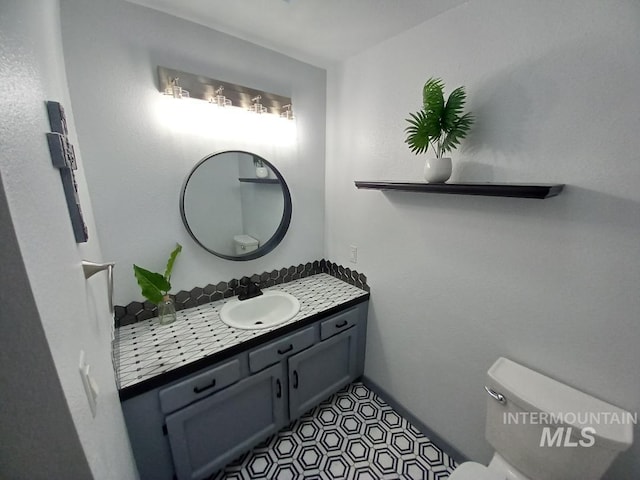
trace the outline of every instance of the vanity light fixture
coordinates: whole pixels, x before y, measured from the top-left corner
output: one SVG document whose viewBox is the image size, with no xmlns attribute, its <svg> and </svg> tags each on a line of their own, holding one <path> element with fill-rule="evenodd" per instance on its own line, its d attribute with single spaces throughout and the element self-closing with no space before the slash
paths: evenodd
<svg viewBox="0 0 640 480">
<path fill-rule="evenodd" d="M 282 107 L 282 112 L 280 113 L 280 117 L 289 120 L 295 120 L 295 118 L 294 114 L 292 110 L 292 106 L 291 104 L 287 104 Z"/>
<path fill-rule="evenodd" d="M 258 114 L 262 114 L 267 112 L 267 108 L 259 102 L 263 98 L 261 97 L 263 96 L 259 95 L 255 97 L 250 100 L 254 103 L 247 109 L 251 112 Z"/>
<path fill-rule="evenodd" d="M 220 85 L 215 91 L 215 96 L 210 99 L 209 102 L 218 106 L 223 107 L 232 106 L 232 101 L 222 94 L 224 87 Z"/>
<path fill-rule="evenodd" d="M 178 85 L 179 77 L 170 78 L 169 83 L 164 90 L 163 94 L 166 95 L 173 96 L 173 98 L 189 98 L 190 95 L 189 92 Z"/>
<path fill-rule="evenodd" d="M 210 103 L 226 107 L 237 107 L 243 110 L 261 114 L 271 114 L 277 117 L 293 119 L 292 99 L 288 97 L 264 91 L 254 89 L 240 85 L 186 72 L 180 71 L 158 66 L 158 87 L 161 92 L 175 98 L 187 98 L 204 100 Z"/>
</svg>

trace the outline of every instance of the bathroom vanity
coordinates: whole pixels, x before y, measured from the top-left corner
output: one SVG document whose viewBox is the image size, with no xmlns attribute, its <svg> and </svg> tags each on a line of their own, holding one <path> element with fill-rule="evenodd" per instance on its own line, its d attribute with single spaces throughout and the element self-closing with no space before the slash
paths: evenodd
<svg viewBox="0 0 640 480">
<path fill-rule="evenodd" d="M 363 374 L 369 293 L 327 274 L 320 274 L 279 285 L 275 288 L 294 295 L 300 301 L 300 312 L 289 321 L 272 329 L 240 330 L 224 324 L 218 314 L 229 298 L 178 312 L 178 321 L 168 326 L 159 326 L 154 319 L 119 328 L 114 342 L 114 354 L 123 410 L 140 475 L 143 480 L 204 479 L 309 410 L 333 393 Z"/>
</svg>

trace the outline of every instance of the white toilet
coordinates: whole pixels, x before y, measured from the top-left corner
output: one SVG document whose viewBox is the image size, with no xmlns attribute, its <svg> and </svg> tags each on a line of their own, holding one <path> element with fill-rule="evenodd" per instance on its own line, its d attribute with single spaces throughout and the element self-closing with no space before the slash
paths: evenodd
<svg viewBox="0 0 640 480">
<path fill-rule="evenodd" d="M 236 255 L 244 255 L 253 251 L 257 249 L 259 245 L 259 241 L 249 235 L 242 234 L 240 235 L 236 235 L 233 237 L 234 241 Z"/>
<path fill-rule="evenodd" d="M 636 419 L 632 414 L 561 383 L 505 358 L 499 358 L 488 371 L 486 437 L 496 451 L 488 467 L 475 462 L 466 462 L 460 465 L 448 479 L 452 480 L 599 480 L 618 454 L 628 448 L 633 440 L 633 423 Z"/>
</svg>

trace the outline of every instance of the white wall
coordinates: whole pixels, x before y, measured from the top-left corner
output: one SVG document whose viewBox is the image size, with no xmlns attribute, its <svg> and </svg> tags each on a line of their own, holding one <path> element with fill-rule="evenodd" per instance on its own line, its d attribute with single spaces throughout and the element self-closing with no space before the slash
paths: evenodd
<svg viewBox="0 0 640 480">
<path fill-rule="evenodd" d="M 271 238 L 281 222 L 284 209 L 284 195 L 280 184 L 241 183 L 241 197 L 243 217 L 243 232 L 258 240 L 261 246 Z M 240 163 L 240 172 L 242 177 L 256 177 L 256 168 L 252 160 Z M 272 179 L 276 178 L 275 174 L 267 166 L 268 177 Z"/>
<path fill-rule="evenodd" d="M 348 245 L 358 245 L 358 270 L 366 273 L 372 289 L 366 373 L 447 441 L 475 460 L 488 461 L 491 449 L 484 439 L 485 372 L 495 359 L 504 355 L 633 412 L 640 410 L 640 329 L 637 322 L 640 309 L 640 141 L 640 97 L 637 91 L 640 74 L 640 3 L 633 1 L 579 1 L 473 0 L 348 60 L 328 75 L 328 125 L 326 199 L 327 258 L 348 265 Z M 424 158 L 412 155 L 404 143 L 405 118 L 420 107 L 422 85 L 429 76 L 441 76 L 450 89 L 465 84 L 478 122 L 461 150 L 454 153 L 454 180 L 567 183 L 561 196 L 546 200 L 513 199 L 356 191 L 353 180 L 420 180 Z M 640 473 L 640 443 L 639 439 L 611 470 L 608 478 L 636 478 Z"/>
<path fill-rule="evenodd" d="M 79 0 L 62 0 L 63 39 L 71 94 L 85 159 L 87 179 L 91 187 L 96 219 L 105 257 L 116 262 L 116 304 L 142 298 L 130 267 L 134 263 L 160 272 L 176 240 L 185 246 L 172 275 L 173 292 L 244 275 L 311 261 L 323 255 L 325 113 L 326 72 L 288 57 L 198 25 L 145 8 L 120 1 L 87 2 Z M 189 237 L 181 222 L 178 210 L 180 187 L 191 168 L 206 155 L 226 149 L 239 149 L 252 151 L 272 162 L 281 172 L 290 186 L 293 204 L 293 216 L 289 232 L 279 247 L 263 258 L 245 262 L 232 262 L 215 257 L 197 246 Z M 297 138 L 265 128 L 263 122 L 253 129 L 244 120 L 241 126 L 230 117 L 216 117 L 210 113 L 213 107 L 203 102 L 196 106 L 159 95 L 155 70 L 160 65 L 291 97 L 297 117 Z"/>
<path fill-rule="evenodd" d="M 0 436 L 3 440 L 0 446 L 0 477 L 15 479 L 33 479 L 56 478 L 81 479 L 91 477 L 91 472 L 71 416 L 56 370 L 40 317 L 32 294 L 0 178 L 0 263 L 4 272 L 0 277 L 0 299 L 3 333 L 0 337 L 0 402 Z M 5 132 L 5 123 L 1 122 L 0 131 Z"/>
<path fill-rule="evenodd" d="M 82 258 L 100 261 L 101 256 L 77 138 L 65 76 L 58 2 L 46 0 L 3 1 L 0 12 L 0 76 L 2 112 L 0 123 L 0 171 L 14 232 L 3 215 L 3 238 L 17 239 L 24 266 L 18 256 L 3 266 L 3 300 L 2 326 L 8 331 L 7 338 L 17 341 L 8 351 L 3 348 L 2 371 L 12 370 L 10 375 L 3 374 L 3 395 L 9 396 L 9 404 L 3 401 L 2 416 L 16 414 L 23 429 L 10 432 L 3 429 L 2 444 L 25 446 L 25 437 L 43 435 L 31 441 L 32 450 L 21 451 L 0 466 L 2 478 L 80 478 L 129 479 L 137 478 L 117 394 L 111 360 L 111 320 L 107 305 L 105 275 L 85 281 L 80 262 Z M 45 106 L 45 100 L 59 101 L 65 106 L 72 142 L 76 148 L 79 169 L 76 174 L 81 202 L 89 230 L 90 242 L 79 245 L 75 243 L 58 170 L 52 166 L 45 135 L 50 129 Z M 78 371 L 79 351 L 85 350 L 92 374 L 101 389 L 96 419 L 92 417 Z M 32 394 L 25 406 L 38 410 L 31 412 L 20 410 L 16 400 L 28 393 Z M 24 316 L 15 313 L 17 299 L 25 299 Z M 16 249 L 8 242 L 3 247 L 3 256 Z M 52 430 L 57 423 L 63 427 L 58 437 Z M 41 432 L 33 423 L 43 420 Z M 5 356 L 12 349 L 17 350 L 16 355 Z M 9 388 L 28 388 L 14 393 Z M 19 374 L 28 375 L 20 383 Z M 30 284 L 25 286 L 24 271 Z M 64 421 L 72 418 L 71 427 Z M 5 384 L 7 378 L 16 383 Z M 35 347 L 40 351 L 28 354 Z"/>
<path fill-rule="evenodd" d="M 198 240 L 209 248 L 220 253 L 231 255 L 235 253 L 233 237 L 241 233 L 243 221 L 242 215 L 243 209 L 241 201 L 241 184 L 237 180 L 239 176 L 238 154 L 227 153 L 222 156 L 216 156 L 199 165 L 196 172 L 190 177 L 188 187 L 185 191 L 184 206 L 184 213 L 191 230 Z"/>
</svg>

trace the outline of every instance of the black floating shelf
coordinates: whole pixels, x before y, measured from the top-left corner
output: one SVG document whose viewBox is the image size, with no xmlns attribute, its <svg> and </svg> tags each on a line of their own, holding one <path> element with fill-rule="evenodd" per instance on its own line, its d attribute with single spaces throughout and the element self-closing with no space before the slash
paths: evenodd
<svg viewBox="0 0 640 480">
<path fill-rule="evenodd" d="M 355 186 L 360 189 L 390 190 L 397 191 L 429 193 L 492 196 L 543 199 L 558 195 L 563 190 L 564 184 L 509 184 L 487 183 L 431 183 L 376 181 L 355 181 Z"/>
<path fill-rule="evenodd" d="M 271 184 L 278 184 L 281 182 L 277 179 L 269 178 L 239 178 L 239 182 L 250 183 Z"/>
</svg>

